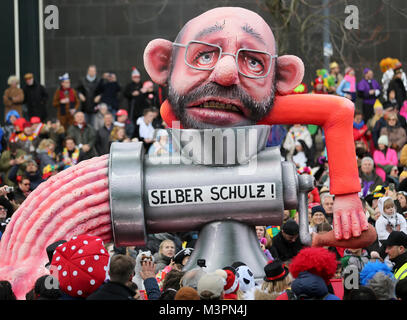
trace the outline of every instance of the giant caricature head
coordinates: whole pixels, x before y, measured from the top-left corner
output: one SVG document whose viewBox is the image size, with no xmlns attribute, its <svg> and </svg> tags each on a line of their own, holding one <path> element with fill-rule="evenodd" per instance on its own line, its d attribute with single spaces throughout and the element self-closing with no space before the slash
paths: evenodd
<svg viewBox="0 0 407 320">
<path fill-rule="evenodd" d="M 167 84 L 169 88 L 168 100 L 175 114 L 184 128 L 204 128 L 241 126 L 254 124 L 268 114 L 273 105 L 275 94 L 288 94 L 303 80 L 304 66 L 301 60 L 294 56 L 277 56 L 274 34 L 266 23 L 258 14 L 246 9 L 234 7 L 224 7 L 210 10 L 189 21 L 179 33 L 174 43 L 167 40 L 157 39 L 151 41 L 145 49 L 144 60 L 146 69 L 153 81 L 161 85 Z"/>
</svg>

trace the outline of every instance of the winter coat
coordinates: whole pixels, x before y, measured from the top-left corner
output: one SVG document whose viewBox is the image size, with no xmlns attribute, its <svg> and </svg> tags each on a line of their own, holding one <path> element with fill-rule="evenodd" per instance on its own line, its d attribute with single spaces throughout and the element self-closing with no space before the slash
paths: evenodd
<svg viewBox="0 0 407 320">
<path fill-rule="evenodd" d="M 377 143 L 379 138 L 382 134 L 381 129 L 387 126 L 387 122 L 384 117 L 381 117 L 376 123 L 372 131 L 372 136 L 374 144 L 376 149 L 378 148 L 378 144 Z M 398 120 L 398 125 L 402 127 L 405 131 L 407 127 L 407 123 L 405 118 L 399 114 L 397 114 Z M 389 139 L 389 146 L 390 144 L 390 137 Z M 402 134 L 405 135 L 406 133 Z"/>
<path fill-rule="evenodd" d="M 354 142 L 355 141 L 359 141 L 359 140 L 363 141 L 367 148 L 369 147 L 368 138 L 369 140 L 370 136 L 367 136 L 366 133 L 368 130 L 367 124 L 366 126 L 363 121 L 363 126 L 362 124 L 361 128 L 358 128 L 354 122 L 353 129 Z"/>
<path fill-rule="evenodd" d="M 44 181 L 42 178 L 42 174 L 43 173 L 38 170 L 34 173 L 28 173 L 22 170 L 19 165 L 14 165 L 9 172 L 8 177 L 9 180 L 14 182 L 16 186 L 17 184 L 17 176 L 23 174 L 29 178 L 30 182 L 30 190 L 33 190 L 37 188 L 39 184 L 40 184 Z"/>
<path fill-rule="evenodd" d="M 106 154 L 108 154 L 110 151 L 109 145 L 110 135 L 114 126 L 112 125 L 110 129 L 105 126 L 101 127 L 97 132 L 96 134 L 96 138 L 95 147 L 98 155 L 100 156 Z"/>
<path fill-rule="evenodd" d="M 345 249 L 344 253 L 344 257 L 341 259 L 342 269 L 345 270 L 347 266 L 352 265 L 356 266 L 357 267 L 359 272 L 363 269 L 364 265 L 368 263 L 369 261 L 369 256 L 367 250 L 362 250 L 362 252 L 361 256 L 354 255 L 349 249 Z"/>
<path fill-rule="evenodd" d="M 357 89 L 358 93 L 363 99 L 363 103 L 366 104 L 371 105 L 373 106 L 377 98 L 380 94 L 381 87 L 377 81 L 373 79 L 371 80 L 362 79 L 357 85 Z M 375 93 L 372 95 L 368 92 L 371 90 L 375 90 Z"/>
<path fill-rule="evenodd" d="M 40 84 L 34 81 L 32 85 L 25 85 L 23 89 L 24 93 L 24 103 L 26 104 L 28 111 L 28 117 L 30 118 L 34 116 L 40 117 L 42 121 L 45 121 L 47 117 L 47 109 L 46 105 L 49 96 L 45 88 Z"/>
<path fill-rule="evenodd" d="M 168 257 L 157 252 L 157 253 L 154 254 L 154 257 L 156 265 L 155 272 L 156 274 L 170 264 L 172 258 L 170 257 Z"/>
<path fill-rule="evenodd" d="M 37 158 L 39 161 L 39 165 L 40 171 L 42 174 L 44 167 L 46 167 L 48 165 L 57 165 L 56 159 L 52 158 L 48 153 L 46 150 L 40 150 L 38 151 L 37 152 Z"/>
<path fill-rule="evenodd" d="M 18 112 L 21 117 L 22 115 L 22 105 L 24 101 L 24 93 L 22 89 L 17 87 L 9 87 L 4 91 L 3 100 L 3 101 L 5 109 L 4 110 L 4 114 L 7 115 L 9 111 L 14 110 Z M 14 97 L 14 101 L 12 100 Z"/>
<path fill-rule="evenodd" d="M 94 81 L 89 81 L 86 76 L 84 78 L 80 80 L 78 85 L 76 89 L 77 89 L 78 95 L 81 93 L 85 96 L 86 100 L 83 102 L 81 100 L 81 103 L 80 110 L 84 112 L 84 113 L 91 114 L 95 113 L 95 108 L 94 110 L 95 104 L 94 99 L 97 94 L 97 90 L 101 84 L 101 79 L 96 77 Z"/>
<path fill-rule="evenodd" d="M 146 105 L 144 105 L 144 97 L 141 91 L 140 90 L 142 87 L 142 82 L 136 83 L 132 80 L 131 82 L 127 84 L 123 92 L 123 95 L 126 99 L 128 104 L 127 109 L 129 112 L 129 119 L 134 122 L 138 119 L 137 118 L 143 115 L 143 111 L 146 107 Z M 131 95 L 135 91 L 139 91 L 139 95 L 135 96 Z"/>
<path fill-rule="evenodd" d="M 297 297 L 298 299 L 302 299 L 306 300 L 310 299 L 333 300 L 340 300 L 340 298 L 330 293 L 329 293 L 327 285 L 321 277 L 306 271 L 300 273 L 296 279 L 292 283 L 291 288 L 293 292 Z"/>
<path fill-rule="evenodd" d="M 378 205 L 381 215 L 376 221 L 375 226 L 379 241 L 383 241 L 387 239 L 390 233 L 386 230 L 386 226 L 390 223 L 394 231 L 396 226 L 400 224 L 400 231 L 401 231 L 407 234 L 407 226 L 406 219 L 400 214 L 396 212 L 390 216 L 384 212 L 383 205 L 386 200 L 391 198 L 389 197 L 383 197 L 378 200 Z"/>
<path fill-rule="evenodd" d="M 86 300 L 135 300 L 134 298 L 135 292 L 128 287 L 118 282 L 108 281 L 100 286 L 98 289 L 87 297 Z"/>
<path fill-rule="evenodd" d="M 403 272 L 406 270 L 407 270 L 407 252 L 404 252 L 404 253 L 391 260 L 394 263 L 393 272 L 397 280 L 407 279 L 407 272 Z"/>
<path fill-rule="evenodd" d="M 103 80 L 100 87 L 101 95 L 101 102 L 105 103 L 112 108 L 112 109 L 117 110 L 119 109 L 119 105 L 118 94 L 120 92 L 121 88 L 118 82 L 111 82 Z"/>
<path fill-rule="evenodd" d="M 404 102 L 407 98 L 406 88 L 405 87 L 402 80 L 397 78 L 390 81 L 389 86 L 387 92 L 388 97 L 391 91 L 395 91 L 396 98 L 397 102 L 400 107 L 400 109 Z"/>
<path fill-rule="evenodd" d="M 27 154 L 26 153 L 25 151 L 20 149 L 17 149 L 16 154 L 14 155 L 8 150 L 3 151 L 0 158 L 0 171 L 3 175 L 4 177 L 4 181 L 3 181 L 5 185 L 12 186 L 16 187 L 17 186 L 15 182 L 11 181 L 8 177 L 9 174 L 12 167 L 10 164 L 10 160 L 16 159 Z"/>
<path fill-rule="evenodd" d="M 388 135 L 389 146 L 391 146 L 394 144 L 396 144 L 399 150 L 406 144 L 407 140 L 407 135 L 405 129 L 400 126 L 401 125 L 391 126 L 387 125 L 380 130 L 380 136 L 384 135 Z"/>
<path fill-rule="evenodd" d="M 271 248 L 270 251 L 271 255 L 276 259 L 279 259 L 283 261 L 287 261 L 291 259 L 298 254 L 298 253 L 303 247 L 303 246 L 300 241 L 299 236 L 294 243 L 291 243 L 285 240 L 282 234 L 282 232 L 279 232 L 273 239 L 273 243 Z"/>
<path fill-rule="evenodd" d="M 69 102 L 65 104 L 61 105 L 60 100 L 60 94 L 61 88 L 58 88 L 55 92 L 53 99 L 53 107 L 57 108 L 57 117 L 61 124 L 65 129 L 66 130 L 72 123 L 73 125 L 74 118 L 72 114 L 71 115 L 70 110 L 75 110 L 75 112 L 79 109 L 80 103 L 76 90 L 72 89 L 74 93 L 74 102 Z"/>
<path fill-rule="evenodd" d="M 144 284 L 146 295 L 147 293 L 148 300 L 157 300 L 160 298 L 161 294 L 156 278 L 148 278 L 144 280 Z"/>
<path fill-rule="evenodd" d="M 88 144 L 90 146 L 90 150 L 88 152 L 84 153 L 84 159 L 89 159 L 95 156 L 96 156 L 95 141 L 96 143 L 96 134 L 93 128 L 86 124 L 81 128 L 75 124 L 73 124 L 68 128 L 67 132 L 67 136 L 75 137 L 74 138 L 77 146 L 82 145 Z"/>
<path fill-rule="evenodd" d="M 374 163 L 376 164 L 376 169 L 376 174 L 380 176 L 383 181 L 387 180 L 386 179 L 386 173 L 383 169 L 378 166 L 377 165 L 378 164 L 385 166 L 388 165 L 392 165 L 397 166 L 398 164 L 398 158 L 397 153 L 394 149 L 390 148 L 385 148 L 388 150 L 384 152 L 380 150 L 375 150 L 373 156 Z"/>
</svg>

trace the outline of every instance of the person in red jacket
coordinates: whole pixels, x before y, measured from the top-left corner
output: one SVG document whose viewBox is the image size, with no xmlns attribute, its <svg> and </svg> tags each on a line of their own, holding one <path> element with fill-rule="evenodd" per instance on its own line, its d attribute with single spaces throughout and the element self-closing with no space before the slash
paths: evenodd
<svg viewBox="0 0 407 320">
<path fill-rule="evenodd" d="M 353 129 L 354 141 L 361 141 L 366 145 L 366 149 L 369 150 L 370 141 L 372 138 L 372 134 L 370 130 L 368 128 L 363 119 L 363 115 L 361 111 L 357 110 L 355 110 L 353 126 Z"/>
</svg>

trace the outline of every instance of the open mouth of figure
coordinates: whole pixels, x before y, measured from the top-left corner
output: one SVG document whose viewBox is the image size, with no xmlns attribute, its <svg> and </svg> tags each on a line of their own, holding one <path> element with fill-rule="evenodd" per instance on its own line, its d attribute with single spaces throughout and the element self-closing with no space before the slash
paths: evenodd
<svg viewBox="0 0 407 320">
<path fill-rule="evenodd" d="M 187 107 L 187 113 L 198 121 L 212 124 L 222 126 L 226 126 L 237 125 L 248 119 L 244 111 L 246 110 L 242 104 L 239 101 L 229 100 L 210 99 L 205 101 L 198 101 L 191 104 Z"/>
</svg>

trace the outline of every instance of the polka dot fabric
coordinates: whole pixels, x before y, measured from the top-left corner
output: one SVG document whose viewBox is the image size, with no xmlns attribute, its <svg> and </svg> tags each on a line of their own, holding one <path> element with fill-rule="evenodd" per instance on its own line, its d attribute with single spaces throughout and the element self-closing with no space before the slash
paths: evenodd
<svg viewBox="0 0 407 320">
<path fill-rule="evenodd" d="M 85 298 L 95 291 L 104 282 L 106 275 L 106 271 L 109 260 L 109 255 L 104 246 L 102 241 L 99 237 L 86 235 L 80 235 L 57 247 L 54 253 L 50 269 L 50 273 L 59 280 L 60 289 L 67 294 L 73 297 L 80 297 Z"/>
</svg>

